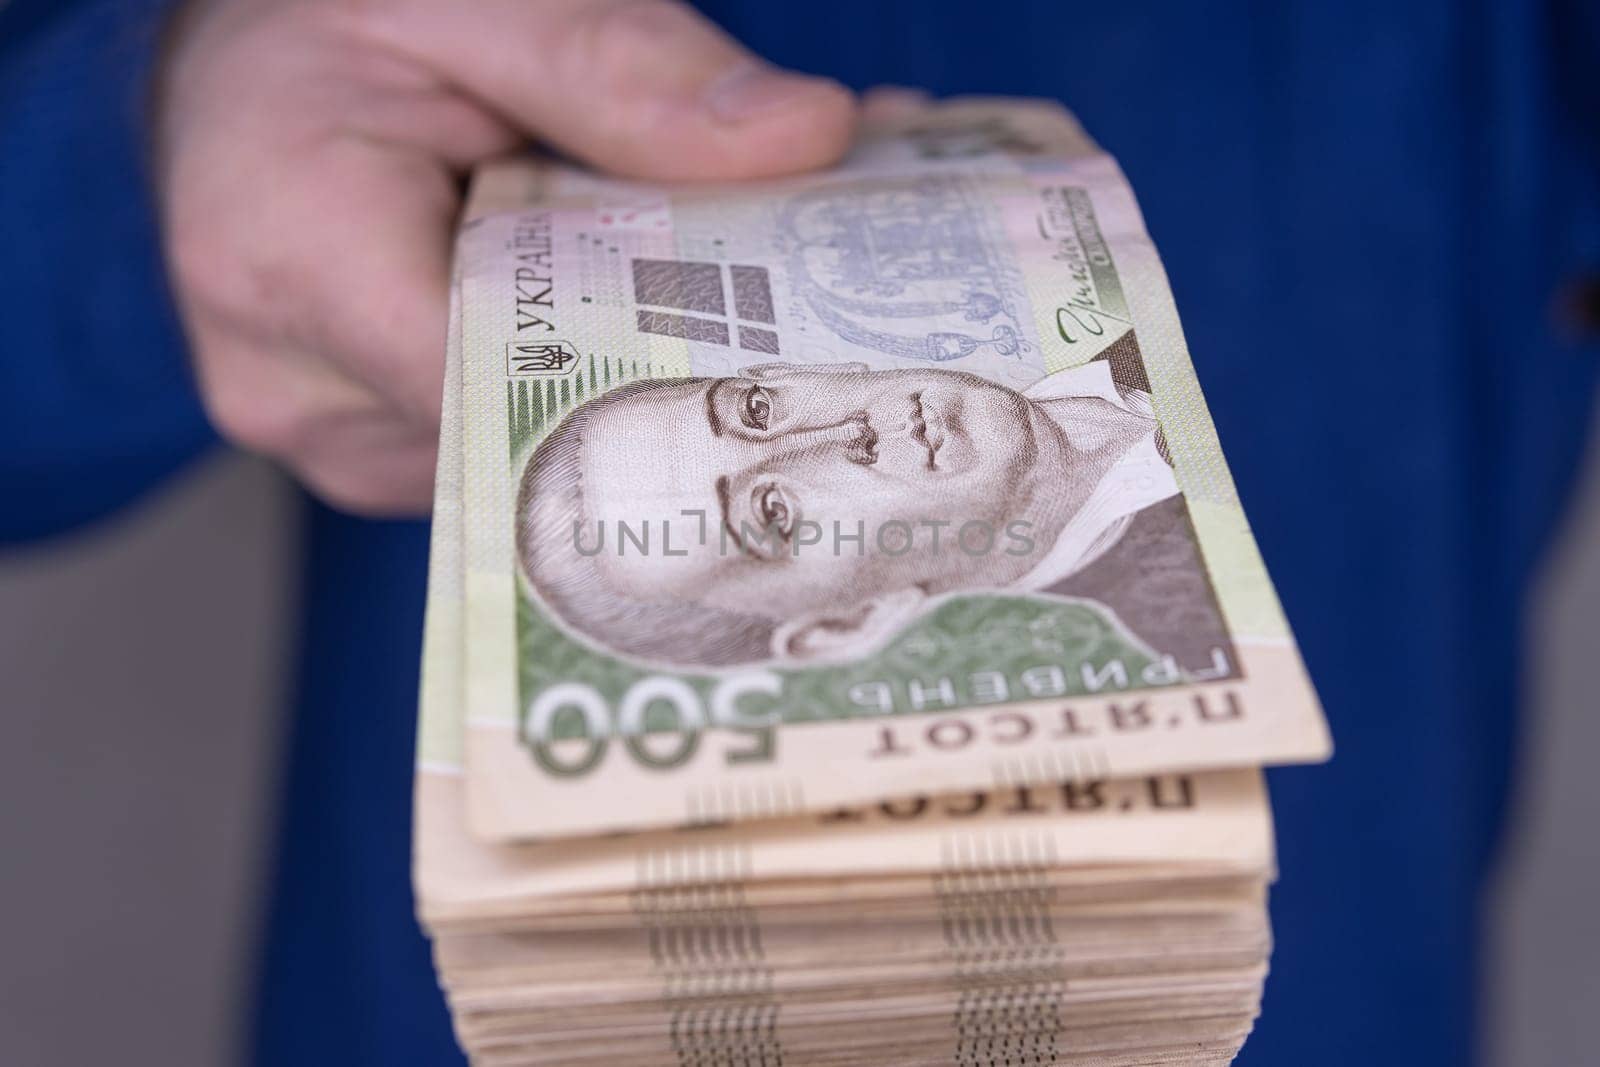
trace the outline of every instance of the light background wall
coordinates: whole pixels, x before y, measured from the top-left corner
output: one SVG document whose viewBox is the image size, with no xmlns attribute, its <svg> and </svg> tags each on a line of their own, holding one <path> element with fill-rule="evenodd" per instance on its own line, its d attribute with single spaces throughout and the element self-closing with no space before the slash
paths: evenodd
<svg viewBox="0 0 1600 1067">
<path fill-rule="evenodd" d="M 239 1062 L 237 1043 L 278 753 L 297 590 L 296 498 L 279 476 L 258 461 L 222 454 L 144 505 L 79 537 L 0 558 L 0 910 L 7 936 L 0 954 L 0 1064 L 34 1067 L 220 1067 Z M 1509 858 L 1489 935 L 1492 994 L 1484 1021 L 1492 1067 L 1570 1067 L 1593 1062 L 1600 1043 L 1600 812 L 1600 725 L 1594 681 L 1600 646 L 1600 442 L 1598 437 L 1585 487 L 1542 587 L 1530 644 L 1533 707 Z"/>
<path fill-rule="evenodd" d="M 294 497 L 273 470 L 236 456 L 219 456 L 136 510 L 77 536 L 0 558 L 0 945 L 0 1065 L 11 1067 L 225 1067 L 233 1063 L 253 914 L 262 877 L 270 789 L 278 758 L 286 659 L 297 581 L 292 538 Z"/>
<path fill-rule="evenodd" d="M 1600 1063 L 1600 486 L 1600 420 L 1592 431 L 1586 475 L 1535 594 L 1536 611 L 1526 639 L 1527 692 L 1532 713 L 1525 723 L 1518 782 L 1488 944 L 1488 971 L 1494 991 L 1485 1025 L 1493 1067 L 1574 1067 Z"/>
</svg>

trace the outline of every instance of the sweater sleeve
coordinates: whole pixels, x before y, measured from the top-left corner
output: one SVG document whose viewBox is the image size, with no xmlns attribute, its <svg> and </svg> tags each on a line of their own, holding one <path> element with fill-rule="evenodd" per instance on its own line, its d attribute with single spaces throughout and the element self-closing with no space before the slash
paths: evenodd
<svg viewBox="0 0 1600 1067">
<path fill-rule="evenodd" d="M 158 0 L 16 0 L 0 10 L 0 543 L 42 537 L 90 521 L 138 497 L 215 441 L 197 397 L 162 260 L 146 156 L 148 89 L 165 2 Z"/>
</svg>

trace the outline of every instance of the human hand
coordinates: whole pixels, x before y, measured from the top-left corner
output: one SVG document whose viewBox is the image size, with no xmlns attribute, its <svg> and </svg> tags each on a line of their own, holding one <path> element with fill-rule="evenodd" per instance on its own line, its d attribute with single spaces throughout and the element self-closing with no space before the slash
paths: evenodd
<svg viewBox="0 0 1600 1067">
<path fill-rule="evenodd" d="M 334 506 L 370 515 L 421 514 L 429 508 L 438 428 L 450 242 L 460 200 L 459 179 L 476 162 L 537 138 L 614 174 L 658 179 L 740 179 L 829 164 L 847 147 L 855 121 L 854 99 L 838 84 L 771 69 L 682 3 L 656 0 L 197 0 L 178 17 L 159 95 L 157 135 L 158 189 L 169 263 L 204 402 L 219 432 L 242 446 L 278 459 Z"/>
</svg>

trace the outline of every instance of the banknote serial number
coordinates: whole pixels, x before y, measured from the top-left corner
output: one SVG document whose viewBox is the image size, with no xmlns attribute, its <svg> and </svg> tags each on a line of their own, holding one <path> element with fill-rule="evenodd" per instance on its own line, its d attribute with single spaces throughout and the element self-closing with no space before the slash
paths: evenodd
<svg viewBox="0 0 1600 1067">
<path fill-rule="evenodd" d="M 963 819 L 987 814 L 1010 816 L 1193 810 L 1197 805 L 1194 779 L 1183 774 L 1127 780 L 1092 779 L 1065 781 L 1052 785 L 1021 784 L 998 789 L 943 795 L 920 795 L 883 801 L 867 806 L 842 808 L 818 814 L 818 823 L 827 824 L 874 822 L 912 822 L 928 818 Z"/>
</svg>

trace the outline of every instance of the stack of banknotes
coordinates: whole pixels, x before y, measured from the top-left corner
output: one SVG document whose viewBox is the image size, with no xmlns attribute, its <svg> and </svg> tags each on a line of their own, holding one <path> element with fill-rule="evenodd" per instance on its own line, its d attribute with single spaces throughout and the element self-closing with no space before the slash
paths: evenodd
<svg viewBox="0 0 1600 1067">
<path fill-rule="evenodd" d="M 479 171 L 458 240 L 430 569 L 415 806 L 415 891 L 463 1048 L 482 1065 L 1108 1065 L 1230 1063 L 1256 1019 L 1271 944 L 1265 893 L 1275 868 L 1262 765 L 1325 759 L 1331 744 L 1203 403 L 1160 262 L 1121 171 L 1059 107 L 1027 101 L 953 101 L 869 126 L 846 161 L 830 171 L 756 184 L 660 187 L 603 178 L 549 158 L 518 158 Z"/>
</svg>

